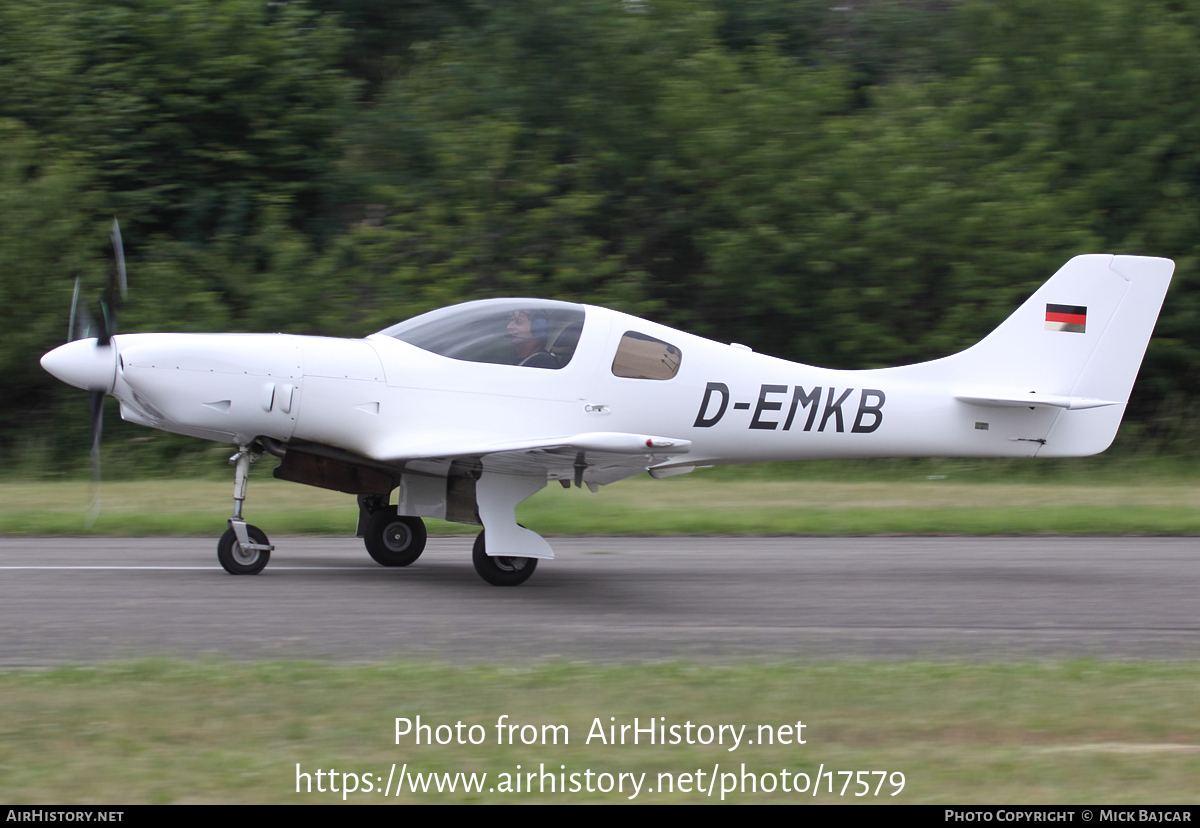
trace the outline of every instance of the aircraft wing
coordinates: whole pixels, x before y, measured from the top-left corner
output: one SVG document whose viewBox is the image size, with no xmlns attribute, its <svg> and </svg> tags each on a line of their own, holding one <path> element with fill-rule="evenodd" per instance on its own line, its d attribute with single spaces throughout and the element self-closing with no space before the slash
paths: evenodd
<svg viewBox="0 0 1200 828">
<path fill-rule="evenodd" d="M 689 452 L 692 441 L 651 435 L 616 432 L 592 432 L 557 438 L 499 441 L 482 438 L 461 438 L 432 442 L 417 446 L 382 450 L 379 459 L 404 465 L 425 461 L 449 461 L 478 458 L 489 471 L 512 474 L 529 474 L 546 473 L 553 478 L 581 480 L 586 471 L 586 481 L 603 485 L 664 463 Z"/>
</svg>

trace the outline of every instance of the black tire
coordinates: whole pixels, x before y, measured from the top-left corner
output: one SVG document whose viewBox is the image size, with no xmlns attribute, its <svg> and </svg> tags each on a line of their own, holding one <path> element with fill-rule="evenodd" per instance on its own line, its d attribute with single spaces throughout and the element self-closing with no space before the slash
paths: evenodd
<svg viewBox="0 0 1200 828">
<path fill-rule="evenodd" d="M 474 543 L 473 550 L 473 562 L 478 574 L 488 583 L 495 586 L 516 586 L 526 581 L 535 571 L 538 559 L 525 557 L 489 556 L 486 552 L 484 534 L 481 530 Z"/>
<path fill-rule="evenodd" d="M 221 537 L 218 544 L 218 559 L 224 569 L 232 575 L 250 575 L 259 573 L 268 563 L 270 555 L 270 549 L 242 551 L 234 532 L 230 527 Z M 247 534 L 254 543 L 265 545 L 269 544 L 267 536 L 257 526 L 247 525 Z"/>
<path fill-rule="evenodd" d="M 390 567 L 408 566 L 419 558 L 426 546 L 427 532 L 422 518 L 397 515 L 395 506 L 389 506 L 371 515 L 365 530 L 364 541 L 368 553 L 379 564 Z"/>
</svg>

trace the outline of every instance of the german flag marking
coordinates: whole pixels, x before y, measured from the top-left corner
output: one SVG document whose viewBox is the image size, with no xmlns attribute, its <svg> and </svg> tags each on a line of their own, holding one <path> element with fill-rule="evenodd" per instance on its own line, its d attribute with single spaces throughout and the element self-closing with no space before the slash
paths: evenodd
<svg viewBox="0 0 1200 828">
<path fill-rule="evenodd" d="M 1087 306 L 1075 306 L 1055 304 L 1046 304 L 1045 330 L 1085 333 Z"/>
</svg>

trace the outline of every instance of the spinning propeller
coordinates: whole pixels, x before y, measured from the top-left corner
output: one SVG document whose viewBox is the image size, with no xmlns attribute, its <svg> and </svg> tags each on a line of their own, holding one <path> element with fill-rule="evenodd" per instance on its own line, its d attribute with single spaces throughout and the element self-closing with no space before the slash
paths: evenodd
<svg viewBox="0 0 1200 828">
<path fill-rule="evenodd" d="M 100 314 L 95 318 L 90 312 L 85 301 L 80 301 L 80 279 L 76 277 L 70 315 L 68 341 L 95 340 L 90 359 L 81 354 L 76 355 L 76 361 L 83 364 L 77 384 L 89 390 L 89 412 L 91 439 L 91 489 L 86 520 L 86 528 L 92 528 L 99 514 L 100 466 L 99 452 L 102 427 L 104 395 L 112 388 L 112 373 L 108 370 L 111 365 L 115 371 L 115 358 L 110 339 L 117 331 L 116 309 L 127 296 L 127 283 L 123 247 L 118 221 L 114 218 L 111 233 L 115 262 L 115 268 L 100 299 Z"/>
</svg>

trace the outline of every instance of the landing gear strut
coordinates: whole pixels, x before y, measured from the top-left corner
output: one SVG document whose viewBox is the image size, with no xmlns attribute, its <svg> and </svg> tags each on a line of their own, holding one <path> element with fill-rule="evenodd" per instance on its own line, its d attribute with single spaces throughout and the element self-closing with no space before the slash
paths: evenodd
<svg viewBox="0 0 1200 828">
<path fill-rule="evenodd" d="M 265 534 L 256 526 L 248 525 L 242 517 L 242 508 L 246 496 L 249 466 L 260 457 L 262 453 L 253 453 L 250 447 L 243 445 L 229 461 L 235 465 L 234 514 L 228 521 L 229 527 L 218 542 L 218 559 L 224 569 L 231 574 L 258 574 L 267 564 L 273 547 Z"/>
</svg>

